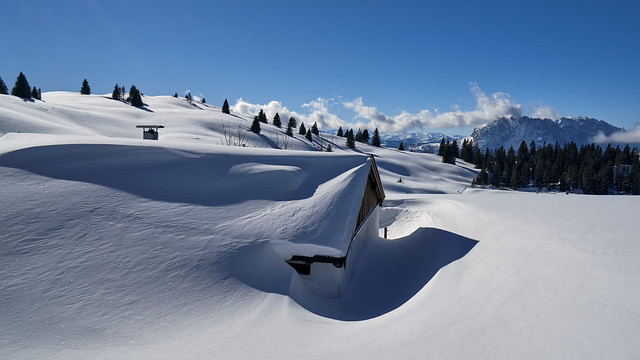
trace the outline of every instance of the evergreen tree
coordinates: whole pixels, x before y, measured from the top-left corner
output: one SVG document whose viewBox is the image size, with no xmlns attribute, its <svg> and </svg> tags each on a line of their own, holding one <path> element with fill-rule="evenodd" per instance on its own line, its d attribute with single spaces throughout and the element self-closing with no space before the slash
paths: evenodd
<svg viewBox="0 0 640 360">
<path fill-rule="evenodd" d="M 287 135 L 291 137 L 293 136 L 293 132 L 290 122 L 287 127 L 286 134 Z"/>
<path fill-rule="evenodd" d="M 313 126 L 312 124 L 311 132 L 317 136 L 319 136 L 319 128 L 318 130 L 317 122 L 314 122 Z"/>
<path fill-rule="evenodd" d="M 332 148 L 331 144 L 328 144 L 326 150 L 328 152 L 333 152 L 333 148 Z"/>
<path fill-rule="evenodd" d="M 458 158 L 460 157 L 459 152 L 458 143 L 457 145 L 457 140 L 453 140 L 451 145 L 452 149 L 452 156 L 455 158 L 453 159 Z"/>
<path fill-rule="evenodd" d="M 124 85 L 123 85 L 120 90 L 121 101 L 122 100 L 126 99 L 125 98 L 126 93 L 126 89 Z"/>
<path fill-rule="evenodd" d="M 512 179 L 516 179 L 516 183 L 518 177 L 516 172 L 515 178 L 513 172 L 516 164 L 516 156 L 514 148 L 511 145 L 507 152 L 507 156 L 505 162 L 504 173 L 504 177 L 503 181 L 506 187 L 513 187 Z"/>
<path fill-rule="evenodd" d="M 473 149 L 473 162 L 474 164 L 476 169 L 481 169 L 484 167 L 484 163 L 485 163 L 483 155 L 477 144 L 474 144 Z"/>
<path fill-rule="evenodd" d="M 631 186 L 631 193 L 634 195 L 640 195 L 640 158 L 636 151 L 633 157 L 630 178 Z"/>
<path fill-rule="evenodd" d="M 185 99 L 190 103 L 192 103 L 193 99 L 193 98 L 190 92 L 187 92 L 186 96 L 185 94 Z"/>
<path fill-rule="evenodd" d="M 227 99 L 225 98 L 222 108 L 222 113 L 229 114 L 230 114 L 230 108 Z"/>
<path fill-rule="evenodd" d="M 344 137 L 344 135 L 342 127 L 340 126 L 337 132 L 336 136 L 343 137 Z"/>
<path fill-rule="evenodd" d="M 369 143 L 370 137 L 368 130 L 365 128 L 362 132 L 362 139 L 364 143 Z"/>
<path fill-rule="evenodd" d="M 33 86 L 31 94 L 32 98 L 37 99 L 38 99 L 38 91 L 35 86 Z"/>
<path fill-rule="evenodd" d="M 312 131 L 310 130 L 308 130 L 305 135 L 306 139 L 310 141 L 311 143 L 313 140 L 312 135 Z"/>
<path fill-rule="evenodd" d="M 378 129 L 376 128 L 374 131 L 373 136 L 371 140 L 371 145 L 376 147 L 380 147 L 381 146 L 381 142 Z"/>
<path fill-rule="evenodd" d="M 307 132 L 303 122 L 301 122 L 301 124 L 299 128 L 299 134 L 304 135 L 306 135 L 306 131 Z"/>
<path fill-rule="evenodd" d="M 41 88 L 38 88 L 37 93 L 37 98 L 38 100 L 42 100 L 41 93 L 42 95 Z"/>
<path fill-rule="evenodd" d="M 16 96 L 22 98 L 30 99 L 32 94 L 30 86 L 25 75 L 21 71 L 17 78 L 11 93 L 11 95 Z"/>
<path fill-rule="evenodd" d="M 129 92 L 129 96 L 128 96 L 127 100 L 132 106 L 137 107 L 141 107 L 144 105 L 141 98 L 140 91 L 134 86 L 136 85 L 132 85 Z"/>
<path fill-rule="evenodd" d="M 346 146 L 351 149 L 355 149 L 355 140 L 353 132 L 353 129 L 349 129 L 346 133 Z"/>
<path fill-rule="evenodd" d="M 256 115 L 250 128 L 250 132 L 251 131 L 254 133 L 258 134 L 261 132 L 260 121 L 258 116 Z"/>
<path fill-rule="evenodd" d="M 259 113 L 258 114 L 258 118 L 260 122 L 267 124 L 268 122 L 266 115 L 263 110 L 264 109 L 260 109 Z"/>
<path fill-rule="evenodd" d="M 178 94 L 176 93 L 174 93 L 173 97 L 176 98 L 178 98 Z"/>
<path fill-rule="evenodd" d="M 274 125 L 279 128 L 282 126 L 279 114 L 276 112 L 273 119 L 273 125 Z"/>
<path fill-rule="evenodd" d="M 467 139 L 463 139 L 462 146 L 460 154 L 460 158 L 464 161 L 469 162 L 467 163 L 472 163 L 473 159 L 473 141 L 471 140 L 467 141 Z"/>
<path fill-rule="evenodd" d="M 359 129 L 355 135 L 355 141 L 360 142 L 364 142 L 363 139 L 363 135 L 361 129 Z"/>
<path fill-rule="evenodd" d="M 8 90 L 6 85 L 0 76 L 0 94 L 7 95 L 8 95 Z"/>
<path fill-rule="evenodd" d="M 520 179 L 517 167 L 513 167 L 511 172 L 510 179 L 509 183 L 510 183 L 511 188 L 515 189 L 514 190 L 519 188 L 520 187 L 521 187 L 520 183 Z"/>
<path fill-rule="evenodd" d="M 88 82 L 86 78 L 85 78 L 82 83 L 82 88 L 81 86 L 80 94 L 85 95 L 89 95 L 91 94 L 91 90 Z"/>
<path fill-rule="evenodd" d="M 454 164 L 455 166 L 457 144 L 455 140 L 451 144 L 448 140 L 445 144 L 443 148 L 443 152 L 442 161 L 444 163 Z"/>
<path fill-rule="evenodd" d="M 445 146 L 446 146 L 445 140 L 444 136 L 441 141 L 440 146 L 439 146 L 437 155 L 440 156 L 444 156 L 446 152 Z"/>
<path fill-rule="evenodd" d="M 201 101 L 202 104 L 205 104 L 206 102 L 205 98 L 203 97 Z"/>
<path fill-rule="evenodd" d="M 488 172 L 487 172 L 485 167 L 483 167 L 480 172 L 477 178 L 476 183 L 484 186 L 488 185 L 489 181 L 488 180 Z"/>
<path fill-rule="evenodd" d="M 297 123 L 296 119 L 292 116 L 291 118 L 290 116 L 288 123 L 288 127 L 295 128 L 297 128 Z"/>
<path fill-rule="evenodd" d="M 120 88 L 119 88 L 118 84 L 115 84 L 114 89 L 112 93 L 112 98 L 116 100 L 120 100 L 121 96 Z M 177 97 L 177 94 L 176 95 Z"/>
<path fill-rule="evenodd" d="M 438 149 L 438 155 L 442 157 L 442 161 L 443 163 L 447 163 L 448 162 L 448 158 L 449 150 L 448 149 L 450 145 L 448 140 L 445 144 L 444 136 L 441 141 L 440 145 Z"/>
<path fill-rule="evenodd" d="M 403 144 L 402 140 L 399 145 L 398 150 L 403 151 L 405 150 Z"/>
</svg>

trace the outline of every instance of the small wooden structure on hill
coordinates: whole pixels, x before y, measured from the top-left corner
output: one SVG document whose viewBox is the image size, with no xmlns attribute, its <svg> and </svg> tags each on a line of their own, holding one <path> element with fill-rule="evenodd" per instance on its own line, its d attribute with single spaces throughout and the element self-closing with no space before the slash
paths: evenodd
<svg viewBox="0 0 640 360">
<path fill-rule="evenodd" d="M 158 140 L 158 129 L 163 128 L 165 127 L 162 125 L 138 125 L 135 127 L 144 129 L 143 130 L 143 139 L 148 140 Z"/>
</svg>

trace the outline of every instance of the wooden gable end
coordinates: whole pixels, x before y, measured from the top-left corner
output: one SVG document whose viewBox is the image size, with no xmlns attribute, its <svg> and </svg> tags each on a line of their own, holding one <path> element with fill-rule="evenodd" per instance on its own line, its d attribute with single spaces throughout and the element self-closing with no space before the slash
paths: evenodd
<svg viewBox="0 0 640 360">
<path fill-rule="evenodd" d="M 374 208 L 378 205 L 382 205 L 382 201 L 384 200 L 385 196 L 384 192 L 375 161 L 373 155 L 371 155 L 371 163 L 359 211 L 354 230 L 353 237 L 355 235 L 362 224 Z"/>
</svg>

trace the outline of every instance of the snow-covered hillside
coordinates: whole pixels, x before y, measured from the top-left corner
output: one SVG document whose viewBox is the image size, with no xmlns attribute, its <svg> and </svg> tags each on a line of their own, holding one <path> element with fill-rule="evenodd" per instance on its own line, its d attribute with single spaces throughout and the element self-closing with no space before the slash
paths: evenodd
<svg viewBox="0 0 640 360">
<path fill-rule="evenodd" d="M 349 358 L 634 358 L 640 351 L 635 335 L 640 329 L 639 245 L 636 197 L 523 193 L 465 188 L 477 173 L 469 164 L 444 165 L 437 156 L 359 145 L 357 151 L 344 149 L 343 139 L 325 135 L 312 144 L 297 134 L 286 150 L 279 149 L 281 130 L 266 124 L 260 136 L 247 132 L 251 120 L 221 113 L 219 109 L 168 97 L 144 97 L 145 109 L 137 109 L 100 95 L 84 96 L 67 93 L 44 93 L 44 102 L 28 102 L 0 94 L 0 229 L 0 353 L 8 359 L 116 358 L 120 359 L 323 358 L 334 356 Z M 380 227 L 389 229 L 389 239 L 372 237 L 360 257 L 349 288 L 339 299 L 316 293 L 277 253 L 277 244 L 327 235 L 329 245 L 340 221 L 340 188 L 369 152 L 375 155 L 387 197 L 380 213 Z M 228 127 L 244 130 L 247 147 L 222 146 Z M 143 141 L 137 124 L 164 124 L 159 141 Z M 329 143 L 337 150 L 331 154 L 315 150 Z"/>
</svg>

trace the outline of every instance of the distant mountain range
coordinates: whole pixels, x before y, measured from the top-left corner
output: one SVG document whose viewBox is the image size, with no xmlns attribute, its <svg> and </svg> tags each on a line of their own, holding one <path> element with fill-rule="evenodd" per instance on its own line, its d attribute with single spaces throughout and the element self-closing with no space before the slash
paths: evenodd
<svg viewBox="0 0 640 360">
<path fill-rule="evenodd" d="M 533 118 L 524 116 L 519 118 L 501 118 L 483 126 L 476 127 L 471 136 L 476 144 L 481 148 L 497 148 L 501 146 L 508 148 L 512 146 L 517 149 L 523 140 L 528 144 L 533 140 L 538 145 L 545 143 L 555 143 L 564 144 L 572 141 L 579 145 L 592 143 L 595 136 L 601 133 L 608 136 L 616 132 L 624 131 L 624 129 L 616 127 L 604 121 L 586 117 L 570 118 L 563 118 L 556 120 Z"/>
<path fill-rule="evenodd" d="M 405 149 L 410 151 L 430 153 L 437 153 L 440 143 L 443 137 L 447 141 L 459 140 L 468 136 L 460 135 L 447 135 L 440 133 L 422 133 L 400 134 L 386 134 L 384 132 L 381 136 L 381 142 L 385 147 L 396 148 L 399 146 L 400 142 L 402 142 Z"/>
<path fill-rule="evenodd" d="M 579 145 L 592 143 L 595 136 L 601 133 L 608 136 L 616 132 L 626 131 L 622 128 L 616 127 L 604 121 L 586 117 L 570 118 L 562 118 L 557 120 L 534 118 L 525 116 L 518 118 L 501 118 L 482 126 L 476 127 L 470 136 L 458 135 L 447 135 L 440 133 L 382 134 L 381 135 L 383 146 L 397 148 L 402 140 L 405 149 L 418 152 L 436 153 L 443 137 L 448 141 L 457 140 L 459 144 L 464 138 L 471 138 L 482 149 L 488 148 L 493 149 L 502 146 L 507 149 L 511 146 L 517 148 L 523 140 L 529 145 L 532 140 L 538 145 L 559 143 L 564 144 L 572 141 Z"/>
</svg>

